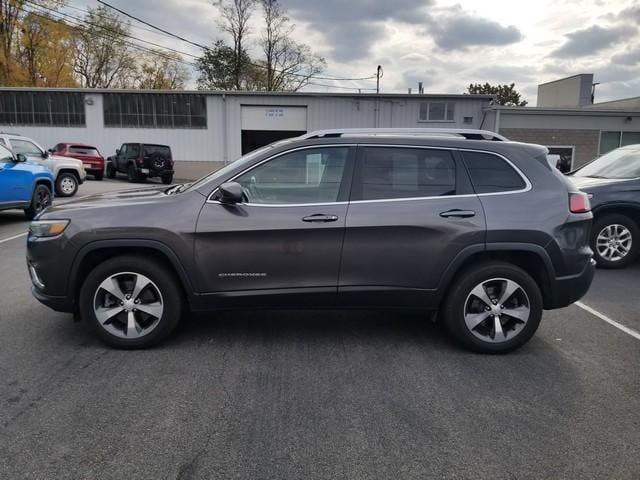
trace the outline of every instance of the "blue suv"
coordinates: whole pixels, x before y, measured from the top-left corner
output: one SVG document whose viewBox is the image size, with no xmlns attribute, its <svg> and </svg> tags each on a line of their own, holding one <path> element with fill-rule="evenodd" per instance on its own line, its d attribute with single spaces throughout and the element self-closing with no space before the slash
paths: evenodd
<svg viewBox="0 0 640 480">
<path fill-rule="evenodd" d="M 51 204 L 54 181 L 54 177 L 46 167 L 29 162 L 23 154 L 14 155 L 8 148 L 0 145 L 0 210 L 15 209 L 23 209 L 27 218 L 31 220 L 39 213 Z"/>
</svg>

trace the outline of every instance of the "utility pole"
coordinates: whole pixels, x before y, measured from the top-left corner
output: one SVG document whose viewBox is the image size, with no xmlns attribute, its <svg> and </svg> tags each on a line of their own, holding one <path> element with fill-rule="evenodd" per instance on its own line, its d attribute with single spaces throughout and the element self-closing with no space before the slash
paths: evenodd
<svg viewBox="0 0 640 480">
<path fill-rule="evenodd" d="M 377 75 L 376 73 L 377 82 L 376 93 L 379 94 L 380 90 L 380 80 L 383 76 L 384 73 L 382 68 L 379 64 L 377 67 Z"/>
</svg>

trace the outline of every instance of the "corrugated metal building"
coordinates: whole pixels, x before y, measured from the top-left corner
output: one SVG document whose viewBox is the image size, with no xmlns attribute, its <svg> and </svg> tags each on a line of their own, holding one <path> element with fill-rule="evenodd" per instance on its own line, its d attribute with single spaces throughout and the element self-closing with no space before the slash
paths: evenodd
<svg viewBox="0 0 640 480">
<path fill-rule="evenodd" d="M 315 130 L 335 128 L 390 127 L 432 127 L 473 128 L 487 127 L 486 118 L 493 97 L 488 95 L 372 94 L 336 94 L 314 93 L 129 91 L 76 89 L 21 89 L 1 88 L 0 93 L 0 129 L 31 137 L 47 148 L 61 142 L 81 142 L 96 145 L 105 156 L 111 155 L 123 142 L 141 142 L 167 144 L 172 147 L 178 178 L 194 178 L 236 159 L 248 151 L 276 140 Z"/>
</svg>

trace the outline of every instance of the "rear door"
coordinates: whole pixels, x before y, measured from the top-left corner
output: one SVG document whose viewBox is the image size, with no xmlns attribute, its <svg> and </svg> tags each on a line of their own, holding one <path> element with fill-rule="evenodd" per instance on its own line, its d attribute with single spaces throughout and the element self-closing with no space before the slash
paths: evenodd
<svg viewBox="0 0 640 480">
<path fill-rule="evenodd" d="M 359 146 L 351 199 L 348 212 L 339 286 L 339 291 L 345 300 L 366 295 L 368 303 L 386 303 L 388 298 L 383 295 L 370 296 L 370 291 L 394 293 L 413 292 L 420 298 L 429 299 L 419 291 L 436 290 L 447 267 L 465 249 L 483 249 L 486 226 L 482 206 L 478 198 L 472 190 L 467 172 L 457 151 L 443 149 L 403 146 L 373 146 Z"/>
</svg>

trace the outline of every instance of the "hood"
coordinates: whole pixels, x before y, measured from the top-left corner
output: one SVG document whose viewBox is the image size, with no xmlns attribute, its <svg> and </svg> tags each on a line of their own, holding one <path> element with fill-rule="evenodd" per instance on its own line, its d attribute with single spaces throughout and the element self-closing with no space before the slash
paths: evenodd
<svg viewBox="0 0 640 480">
<path fill-rule="evenodd" d="M 91 208 L 110 208 L 117 207 L 119 208 L 134 204 L 142 204 L 146 203 L 151 204 L 161 200 L 165 200 L 173 197 L 167 196 L 164 192 L 170 187 L 164 185 L 160 186 L 142 188 L 105 193 L 81 197 L 64 203 L 49 207 L 46 212 L 47 216 L 55 216 L 62 213 Z"/>
<path fill-rule="evenodd" d="M 588 190 L 594 187 L 600 187 L 616 185 L 623 184 L 627 182 L 633 181 L 635 179 L 617 179 L 605 178 L 583 177 L 571 175 L 567 177 L 576 187 L 582 190 Z"/>
<path fill-rule="evenodd" d="M 82 161 L 76 158 L 55 155 L 49 154 L 48 158 L 56 162 L 57 163 L 63 163 L 68 165 L 72 165 L 72 164 L 78 167 L 78 168 L 82 167 L 83 163 Z"/>
<path fill-rule="evenodd" d="M 44 175 L 50 178 L 53 178 L 49 169 L 44 166 L 37 163 L 33 162 L 27 160 L 26 162 L 15 162 L 11 168 L 15 171 L 24 171 L 29 172 L 33 174 L 37 174 Z"/>
</svg>

